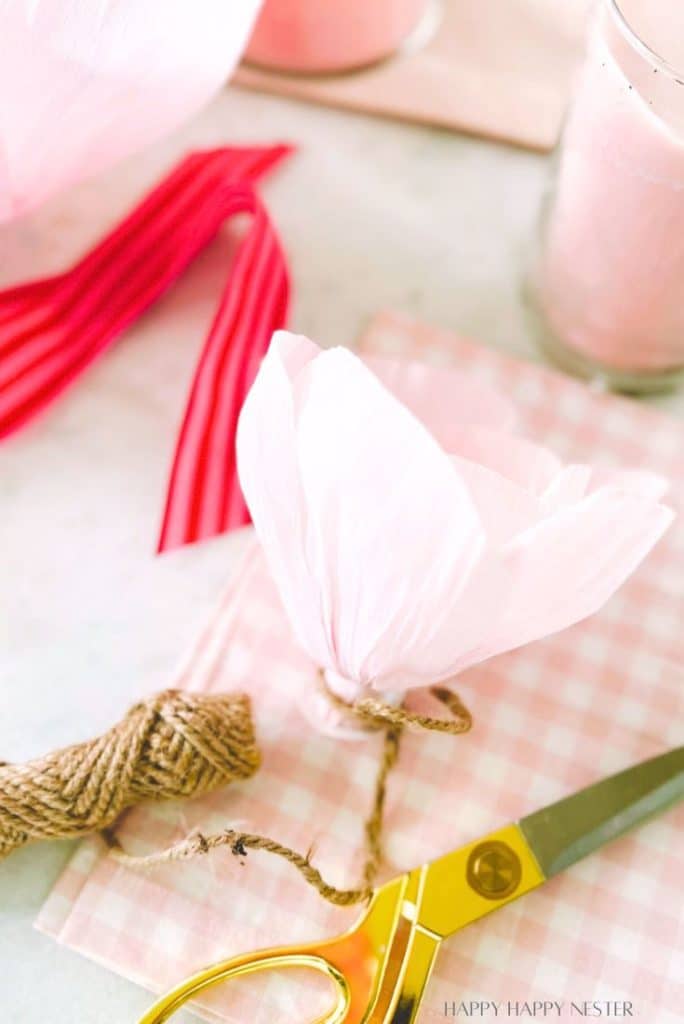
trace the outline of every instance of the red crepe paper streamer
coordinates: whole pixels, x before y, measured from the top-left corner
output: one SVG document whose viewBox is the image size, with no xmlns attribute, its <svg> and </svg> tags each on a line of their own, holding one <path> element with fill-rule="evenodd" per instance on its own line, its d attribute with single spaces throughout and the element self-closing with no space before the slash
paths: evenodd
<svg viewBox="0 0 684 1024">
<path fill-rule="evenodd" d="M 290 290 L 287 262 L 279 238 L 253 185 L 291 151 L 283 145 L 265 148 L 225 148 L 188 155 L 110 234 L 69 271 L 0 292 L 0 438 L 6 437 L 35 418 L 169 288 L 233 215 L 251 214 L 251 226 L 241 242 L 195 373 L 173 459 L 158 546 L 159 552 L 204 539 L 250 522 L 238 483 L 235 462 L 235 435 L 239 411 L 272 335 L 286 323 Z"/>
</svg>

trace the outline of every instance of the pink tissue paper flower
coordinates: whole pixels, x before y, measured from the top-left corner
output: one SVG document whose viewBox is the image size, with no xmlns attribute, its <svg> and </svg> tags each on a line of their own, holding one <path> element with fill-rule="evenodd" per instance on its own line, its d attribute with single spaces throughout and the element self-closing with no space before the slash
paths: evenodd
<svg viewBox="0 0 684 1024">
<path fill-rule="evenodd" d="M 260 5 L 260 0 L 201 0 L 200 4 L 179 0 L 31 0 L 0 0 L 0 39 L 3 45 L 0 66 L 0 223 L 31 208 L 54 193 L 98 171 L 171 130 L 202 106 L 227 78 L 241 55 Z"/>
<path fill-rule="evenodd" d="M 551 451 L 511 433 L 513 414 L 508 401 L 468 374 L 373 358 L 360 359 L 343 347 L 323 351 L 305 337 L 277 332 L 242 410 L 237 437 L 239 476 L 259 539 L 298 641 L 325 674 L 331 689 L 348 701 L 372 692 L 394 702 L 408 691 L 446 680 L 478 662 L 565 628 L 598 610 L 643 560 L 671 522 L 674 513 L 660 502 L 667 482 L 649 472 L 596 470 L 584 464 L 563 465 Z"/>
</svg>

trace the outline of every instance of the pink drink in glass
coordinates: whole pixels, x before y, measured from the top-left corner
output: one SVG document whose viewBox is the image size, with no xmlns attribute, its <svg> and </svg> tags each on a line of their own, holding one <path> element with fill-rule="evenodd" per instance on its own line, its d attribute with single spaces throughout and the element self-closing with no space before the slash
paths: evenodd
<svg viewBox="0 0 684 1024">
<path fill-rule="evenodd" d="M 684 83 L 684 4 L 678 0 L 603 0 L 560 144 L 554 188 L 546 214 L 537 298 L 553 335 L 556 355 L 579 359 L 576 369 L 605 371 L 608 379 L 629 389 L 659 385 L 684 366 Z"/>
</svg>

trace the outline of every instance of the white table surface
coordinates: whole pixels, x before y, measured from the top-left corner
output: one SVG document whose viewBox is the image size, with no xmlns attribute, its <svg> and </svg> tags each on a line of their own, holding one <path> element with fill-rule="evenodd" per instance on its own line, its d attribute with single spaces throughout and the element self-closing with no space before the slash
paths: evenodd
<svg viewBox="0 0 684 1024">
<path fill-rule="evenodd" d="M 139 695 L 163 688 L 226 581 L 246 536 L 237 534 L 155 559 L 153 549 L 174 438 L 195 361 L 226 274 L 226 247 L 219 240 L 172 291 L 46 415 L 0 448 L 0 759 L 22 760 L 106 729 Z M 324 344 L 349 343 L 379 307 L 396 307 L 525 357 L 538 359 L 518 289 L 547 171 L 544 157 L 444 132 L 381 121 L 227 89 L 209 108 L 172 139 L 42 209 L 27 221 L 0 230 L 0 279 L 3 283 L 58 269 L 85 247 L 185 150 L 227 142 L 292 140 L 300 152 L 272 176 L 264 190 L 291 257 L 296 291 L 293 326 Z M 0 1010 L 11 1024 L 124 1024 L 135 1021 L 150 1002 L 146 992 L 38 934 L 31 923 L 73 846 L 52 843 L 23 849 L 0 864 Z M 657 400 L 665 409 L 684 415 L 682 397 Z"/>
</svg>

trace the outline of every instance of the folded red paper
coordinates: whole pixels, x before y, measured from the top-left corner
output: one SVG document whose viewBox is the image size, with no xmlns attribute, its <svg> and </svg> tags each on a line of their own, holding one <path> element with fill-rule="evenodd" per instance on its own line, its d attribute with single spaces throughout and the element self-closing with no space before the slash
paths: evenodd
<svg viewBox="0 0 684 1024">
<path fill-rule="evenodd" d="M 268 147 L 224 148 L 190 154 L 116 227 L 74 267 L 58 275 L 0 291 L 0 439 L 8 436 L 39 414 L 167 290 L 230 217 L 249 213 L 252 224 L 241 242 L 195 373 L 173 459 L 158 546 L 161 551 L 210 537 L 250 521 L 235 473 L 234 441 L 238 413 L 274 330 L 285 325 L 289 299 L 288 267 L 281 243 L 255 188 L 256 182 L 291 151 L 286 145 Z"/>
</svg>

